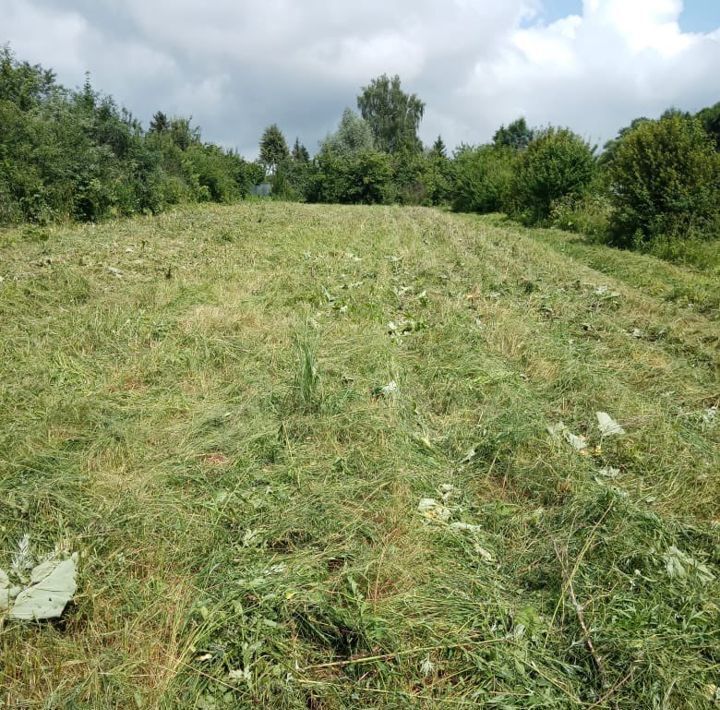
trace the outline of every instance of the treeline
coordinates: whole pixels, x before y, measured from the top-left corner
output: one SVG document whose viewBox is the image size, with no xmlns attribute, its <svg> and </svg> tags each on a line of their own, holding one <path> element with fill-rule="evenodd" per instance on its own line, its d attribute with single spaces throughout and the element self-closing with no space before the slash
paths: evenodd
<svg viewBox="0 0 720 710">
<path fill-rule="evenodd" d="M 64 219 L 95 220 L 113 216 L 158 212 L 176 203 L 205 201 L 230 202 L 248 196 L 259 183 L 267 182 L 273 198 L 325 203 L 400 204 L 439 205 L 466 212 L 502 212 L 526 224 L 571 229 L 618 246 L 647 248 L 665 245 L 669 254 L 677 243 L 708 240 L 720 237 L 720 103 L 694 115 L 671 109 L 657 120 L 638 118 L 600 151 L 570 129 L 557 127 L 531 128 L 522 118 L 498 130 L 488 145 L 461 145 L 449 156 L 441 136 L 430 146 L 423 146 L 418 133 L 426 105 L 420 98 L 403 90 L 399 77 L 380 76 L 361 89 L 355 110 L 345 109 L 336 130 L 325 138 L 314 157 L 297 138 L 291 149 L 278 125 L 270 125 L 261 137 L 258 161 L 248 162 L 236 153 L 202 141 L 200 131 L 187 119 L 156 113 L 147 130 L 112 98 L 96 92 L 87 80 L 82 90 L 70 91 L 59 85 L 51 71 L 15 59 L 8 47 L 0 50 L 0 224 Z"/>
<path fill-rule="evenodd" d="M 440 136 L 431 148 L 424 148 L 417 132 L 426 106 L 416 95 L 404 93 L 398 76 L 390 78 L 384 75 L 373 80 L 357 98 L 358 112 L 348 108 L 344 112 L 335 131 L 323 140 L 316 155 L 310 160 L 307 150 L 296 140 L 293 150 L 289 150 L 284 136 L 275 124 L 267 128 L 260 141 L 260 161 L 267 167 L 273 187 L 273 194 L 279 197 L 324 203 L 401 204 L 443 205 L 448 203 L 452 194 L 452 163 Z"/>
<path fill-rule="evenodd" d="M 303 149 L 289 152 L 278 126 L 269 127 L 261 142 L 261 159 L 270 167 L 277 196 L 319 202 L 448 205 L 458 212 L 503 212 L 529 226 L 554 226 L 580 232 L 618 246 L 640 248 L 665 246 L 668 254 L 678 241 L 709 240 L 720 236 L 720 103 L 694 115 L 671 109 L 658 119 L 637 118 L 600 151 L 570 129 L 556 127 L 530 128 L 523 117 L 498 129 L 490 143 L 476 146 L 462 145 L 449 157 L 440 136 L 431 148 L 424 148 L 417 133 L 425 106 L 417 96 L 404 93 L 398 77 L 382 76 L 363 89 L 357 100 L 359 114 L 347 108 L 336 131 L 322 142 L 319 153 L 311 161 Z"/>
<path fill-rule="evenodd" d="M 196 201 L 229 202 L 248 194 L 254 184 L 262 180 L 263 172 L 259 165 L 245 161 L 235 153 L 202 141 L 200 131 L 186 118 L 169 118 L 158 111 L 147 132 L 127 110 L 118 107 L 112 98 L 95 92 L 88 79 L 81 90 L 70 91 L 58 84 L 52 71 L 16 60 L 9 48 L 0 48 L 0 225 L 28 221 L 41 223 L 65 219 L 89 221 L 115 216 L 158 212 L 174 204 Z"/>
<path fill-rule="evenodd" d="M 454 188 L 451 203 L 456 210 L 481 212 L 502 211 L 528 225 L 553 226 L 583 233 L 617 246 L 661 250 L 680 241 L 716 239 L 720 236 L 720 108 L 719 103 L 694 115 L 673 109 L 667 111 L 657 120 L 642 118 L 636 120 L 605 145 L 602 153 L 569 129 L 551 127 L 533 130 L 521 119 L 497 132 L 491 145 L 459 149 L 454 160 Z"/>
</svg>

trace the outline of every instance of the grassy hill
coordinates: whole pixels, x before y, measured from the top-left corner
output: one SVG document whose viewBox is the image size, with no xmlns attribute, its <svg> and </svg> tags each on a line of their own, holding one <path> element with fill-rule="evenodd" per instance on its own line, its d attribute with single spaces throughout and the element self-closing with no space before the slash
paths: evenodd
<svg viewBox="0 0 720 710">
<path fill-rule="evenodd" d="M 27 533 L 36 558 L 58 549 L 80 553 L 78 594 L 59 623 L 5 623 L 0 630 L 0 696 L 9 707 L 265 707 L 330 708 L 359 707 L 712 707 L 720 697 L 720 412 L 719 279 L 645 257 L 591 246 L 561 232 L 523 230 L 491 217 L 454 216 L 421 208 L 338 207 L 251 203 L 183 210 L 158 217 L 80 227 L 5 231 L 0 237 L 0 566 L 8 570 L 19 540 Z M 602 436 L 595 413 L 607 412 L 626 432 Z"/>
</svg>

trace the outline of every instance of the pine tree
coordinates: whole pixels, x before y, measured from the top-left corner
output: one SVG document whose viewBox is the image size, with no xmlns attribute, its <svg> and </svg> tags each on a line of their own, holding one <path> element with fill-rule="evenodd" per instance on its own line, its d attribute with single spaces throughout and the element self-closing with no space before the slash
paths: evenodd
<svg viewBox="0 0 720 710">
<path fill-rule="evenodd" d="M 276 124 L 272 124 L 265 129 L 260 142 L 260 160 L 268 171 L 274 174 L 279 166 L 289 159 L 290 155 L 285 137 L 279 128 Z"/>
<path fill-rule="evenodd" d="M 446 147 L 442 138 L 439 134 L 430 151 L 431 156 L 436 157 L 440 157 L 447 158 L 447 152 Z"/>
<path fill-rule="evenodd" d="M 169 128 L 169 121 L 167 116 L 161 111 L 157 111 L 153 116 L 149 126 L 149 133 L 165 133 Z"/>
<path fill-rule="evenodd" d="M 297 163 L 309 163 L 310 159 L 309 153 L 306 147 L 301 143 L 297 137 L 293 147 L 292 154 L 292 159 Z"/>
</svg>

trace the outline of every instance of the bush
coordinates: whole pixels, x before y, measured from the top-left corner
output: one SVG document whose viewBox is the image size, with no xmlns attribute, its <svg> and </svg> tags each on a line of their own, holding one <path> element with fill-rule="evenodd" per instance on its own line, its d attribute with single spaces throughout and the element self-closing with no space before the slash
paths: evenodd
<svg viewBox="0 0 720 710">
<path fill-rule="evenodd" d="M 201 142 L 199 130 L 191 126 L 189 119 L 154 120 L 151 130 L 145 133 L 139 123 L 109 97 L 103 97 L 93 90 L 89 82 L 78 92 L 67 91 L 56 83 L 53 74 L 39 67 L 16 61 L 9 48 L 0 48 L 0 224 L 29 221 L 41 223 L 70 218 L 86 221 L 93 221 L 115 216 L 158 211 L 171 204 L 202 199 L 227 202 L 241 198 L 249 193 L 256 171 L 235 153 Z"/>
<path fill-rule="evenodd" d="M 411 205 L 430 204 L 430 200 L 428 192 L 429 174 L 429 167 L 428 160 L 424 154 L 407 150 L 403 150 L 392 155 L 392 169 L 393 195 L 396 201 L 401 204 Z"/>
<path fill-rule="evenodd" d="M 514 171 L 518 160 L 517 152 L 508 147 L 483 146 L 478 148 L 465 147 L 460 149 L 453 160 L 451 184 L 451 203 L 454 211 L 487 213 L 505 210 L 509 202 Z"/>
<path fill-rule="evenodd" d="M 360 204 L 381 204 L 391 202 L 393 197 L 392 164 L 388 154 L 372 150 L 367 150 L 354 154 L 339 155 L 330 150 L 323 150 L 316 159 L 310 179 L 308 197 L 310 201 L 331 203 Z"/>
<path fill-rule="evenodd" d="M 511 215 L 529 224 L 542 224 L 548 221 L 553 203 L 564 198 L 581 196 L 596 174 L 596 163 L 593 149 L 580 137 L 568 129 L 549 128 L 538 133 L 525 151 L 521 153 L 512 180 L 512 198 L 509 211 Z"/>
<path fill-rule="evenodd" d="M 643 245 L 643 251 L 659 258 L 695 268 L 700 270 L 720 276 L 720 245 L 717 240 L 720 236 L 720 224 L 718 230 L 715 241 L 708 240 L 706 236 L 702 238 L 690 235 L 683 239 L 672 238 L 660 236 L 649 243 Z"/>
<path fill-rule="evenodd" d="M 580 233 L 591 237 L 598 241 L 603 241 L 607 239 L 612 216 L 612 204 L 608 195 L 604 190 L 591 188 L 581 195 L 568 195 L 552 203 L 549 219 L 552 226 L 564 230 Z"/>
<path fill-rule="evenodd" d="M 659 239 L 684 239 L 689 236 L 710 238 L 717 235 L 720 193 L 720 157 L 715 150 L 714 142 L 697 119 L 674 113 L 655 121 L 644 121 L 626 134 L 616 149 L 610 167 L 611 191 L 615 212 L 613 219 L 611 241 L 618 246 L 642 246 Z"/>
</svg>

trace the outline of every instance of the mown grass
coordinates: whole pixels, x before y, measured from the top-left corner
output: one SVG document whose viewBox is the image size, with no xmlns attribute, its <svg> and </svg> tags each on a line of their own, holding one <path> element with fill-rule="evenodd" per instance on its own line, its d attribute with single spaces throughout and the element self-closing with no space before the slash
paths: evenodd
<svg viewBox="0 0 720 710">
<path fill-rule="evenodd" d="M 705 261 L 689 268 L 646 254 L 611 248 L 583 236 L 553 229 L 532 230 L 533 236 L 578 261 L 640 289 L 645 293 L 697 312 L 716 321 L 720 315 L 720 241 L 709 242 L 702 244 Z M 504 220 L 495 216 L 483 218 L 500 227 Z"/>
<path fill-rule="evenodd" d="M 0 632 L 3 702 L 12 707 L 459 707 L 712 707 L 720 695 L 720 519 L 720 419 L 706 416 L 720 401 L 716 283 L 646 257 L 585 250 L 566 237 L 418 208 L 310 206 L 256 203 L 234 207 L 210 207 L 96 226 L 3 232 L 0 243 L 0 567 L 8 567 L 18 540 L 27 532 L 38 556 L 58 546 L 81 554 L 78 596 L 59 624 L 4 624 Z M 546 427 L 560 421 L 589 440 L 588 456 L 549 435 Z M 622 438 L 601 438 L 594 420 L 597 410 L 607 411 L 627 429 Z M 416 510 L 422 497 L 444 501 L 450 520 L 427 520 Z M 679 283 L 692 298 L 666 297 Z M 613 479 L 599 473 L 608 465 L 619 471 Z"/>
</svg>

